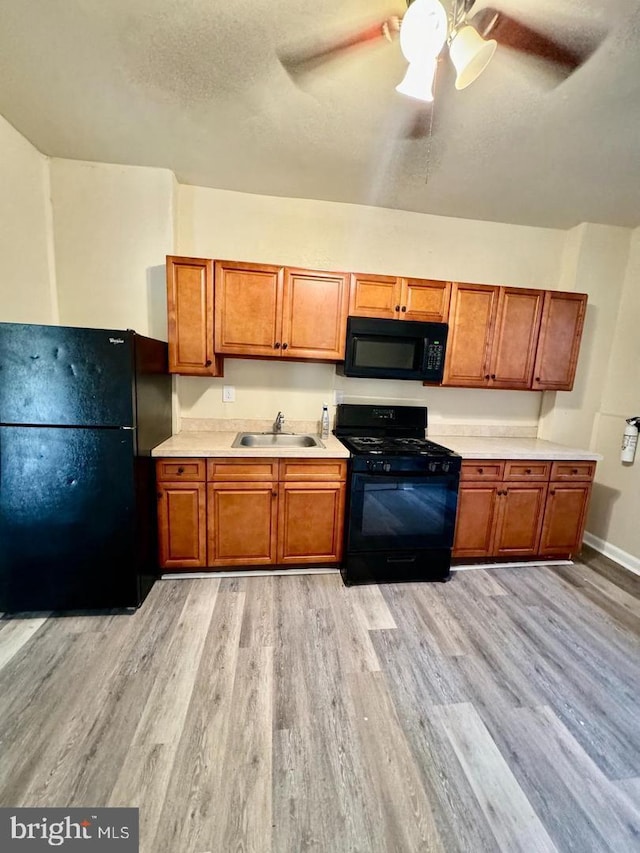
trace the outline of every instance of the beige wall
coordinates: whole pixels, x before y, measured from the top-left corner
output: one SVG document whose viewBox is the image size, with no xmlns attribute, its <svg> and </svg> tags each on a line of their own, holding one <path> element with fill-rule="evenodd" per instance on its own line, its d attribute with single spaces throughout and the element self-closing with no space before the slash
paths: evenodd
<svg viewBox="0 0 640 853">
<path fill-rule="evenodd" d="M 594 424 L 593 447 L 605 457 L 599 464 L 588 523 L 592 543 L 609 555 L 640 572 L 640 451 L 633 463 L 621 463 L 620 448 L 626 418 L 640 415 L 640 332 L 640 229 L 636 229 L 632 236 L 629 260 L 618 309 L 614 334 L 607 342 L 610 355 L 601 406 Z"/>
<path fill-rule="evenodd" d="M 172 252 L 174 243 L 174 223 L 175 177 L 167 170 L 52 159 L 51 170 L 55 249 L 60 321 L 70 325 L 110 328 L 132 328 L 141 333 L 166 340 L 166 311 L 165 256 Z"/>
<path fill-rule="evenodd" d="M 377 208 L 300 199 L 275 198 L 201 188 L 179 186 L 177 250 L 178 254 L 305 266 L 333 270 L 348 270 L 546 288 L 557 288 L 563 259 L 564 231 L 446 218 Z M 541 394 L 530 392 L 476 391 L 448 389 L 426 389 L 416 382 L 376 382 L 337 377 L 331 365 L 276 364 L 226 359 L 224 379 L 200 380 L 179 379 L 178 392 L 182 414 L 186 417 L 273 417 L 280 408 L 291 419 L 319 417 L 323 401 L 333 406 L 335 390 L 351 398 L 395 399 L 429 406 L 433 433 L 439 424 L 476 423 L 537 426 Z M 222 403 L 222 386 L 229 383 L 236 388 L 236 403 Z"/>
<path fill-rule="evenodd" d="M 51 237 L 51 210 L 50 206 L 48 160 L 9 124 L 0 115 L 0 257 L 2 261 L 2 274 L 0 278 L 0 321 L 8 322 L 55 323 L 57 319 L 53 257 Z"/>
</svg>

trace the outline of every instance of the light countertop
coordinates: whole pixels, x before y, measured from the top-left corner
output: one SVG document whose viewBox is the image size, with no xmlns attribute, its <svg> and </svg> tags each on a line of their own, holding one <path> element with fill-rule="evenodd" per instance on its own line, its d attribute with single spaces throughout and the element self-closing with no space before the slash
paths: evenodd
<svg viewBox="0 0 640 853">
<path fill-rule="evenodd" d="M 237 435 L 237 431 L 203 431 L 187 430 L 174 435 L 153 449 L 152 456 L 157 457 L 223 457 L 316 458 L 349 458 L 349 450 L 332 435 L 321 440 L 324 447 L 295 448 L 283 448 L 231 447 Z"/>
<path fill-rule="evenodd" d="M 525 438 L 474 436 L 458 436 L 450 435 L 440 436 L 429 433 L 428 439 L 445 446 L 468 459 L 504 459 L 579 460 L 597 461 L 603 458 L 600 454 L 591 451 L 534 438 Z"/>
<path fill-rule="evenodd" d="M 332 435 L 322 441 L 324 448 L 232 448 L 231 446 L 237 435 L 236 431 L 188 430 L 176 434 L 159 445 L 151 452 L 154 457 L 241 457 L 349 458 L 349 451 Z M 428 438 L 451 449 L 467 459 L 533 459 L 556 460 L 602 460 L 602 455 L 591 451 L 533 438 L 438 435 L 429 433 Z"/>
</svg>

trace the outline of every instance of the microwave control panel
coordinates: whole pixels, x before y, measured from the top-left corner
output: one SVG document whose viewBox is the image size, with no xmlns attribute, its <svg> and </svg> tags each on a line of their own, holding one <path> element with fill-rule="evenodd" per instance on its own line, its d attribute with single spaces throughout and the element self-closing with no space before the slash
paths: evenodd
<svg viewBox="0 0 640 853">
<path fill-rule="evenodd" d="M 444 344 L 439 341 L 428 342 L 426 353 L 425 368 L 429 371 L 439 371 L 443 365 L 444 351 Z"/>
</svg>

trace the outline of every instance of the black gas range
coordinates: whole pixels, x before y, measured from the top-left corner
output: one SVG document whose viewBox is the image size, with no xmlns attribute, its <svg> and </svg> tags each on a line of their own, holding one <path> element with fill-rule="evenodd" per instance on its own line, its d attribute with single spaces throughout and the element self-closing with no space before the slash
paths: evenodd
<svg viewBox="0 0 640 853">
<path fill-rule="evenodd" d="M 426 407 L 339 404 L 337 408 L 334 434 L 350 451 L 347 520 L 345 526 L 345 554 L 341 571 L 345 584 L 433 580 L 445 580 L 449 578 L 461 462 L 461 458 L 449 449 L 426 439 L 427 411 Z"/>
</svg>

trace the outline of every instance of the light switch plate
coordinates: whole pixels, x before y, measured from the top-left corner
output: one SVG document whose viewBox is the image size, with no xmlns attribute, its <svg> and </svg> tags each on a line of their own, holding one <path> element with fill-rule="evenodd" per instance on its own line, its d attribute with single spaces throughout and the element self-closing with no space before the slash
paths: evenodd
<svg viewBox="0 0 640 853">
<path fill-rule="evenodd" d="M 223 402 L 235 402 L 235 386 L 227 386 L 223 386 L 222 396 Z"/>
</svg>

